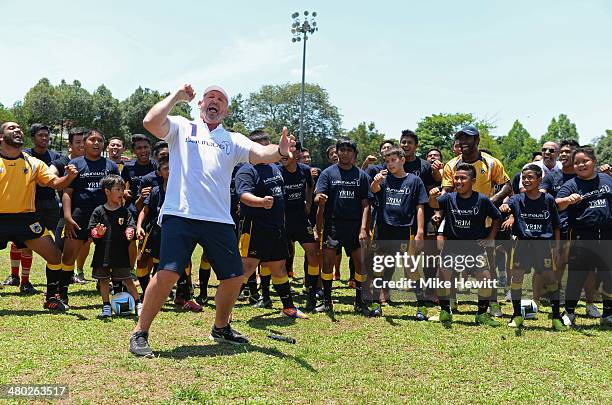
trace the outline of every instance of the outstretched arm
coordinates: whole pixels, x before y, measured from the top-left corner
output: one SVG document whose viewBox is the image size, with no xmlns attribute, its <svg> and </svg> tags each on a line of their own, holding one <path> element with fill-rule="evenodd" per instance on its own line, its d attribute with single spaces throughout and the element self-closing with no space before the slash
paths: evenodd
<svg viewBox="0 0 612 405">
<path fill-rule="evenodd" d="M 284 157 L 290 157 L 293 151 L 295 151 L 295 139 L 293 135 L 289 136 L 287 128 L 283 126 L 282 134 L 278 145 L 272 144 L 264 146 L 254 142 L 249 153 L 249 162 L 253 165 L 264 163 L 273 163 L 278 161 Z"/>
</svg>

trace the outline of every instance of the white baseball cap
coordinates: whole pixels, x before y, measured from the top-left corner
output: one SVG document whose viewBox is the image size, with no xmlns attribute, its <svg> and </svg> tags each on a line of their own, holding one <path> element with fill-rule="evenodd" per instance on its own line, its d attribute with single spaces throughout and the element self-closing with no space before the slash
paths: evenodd
<svg viewBox="0 0 612 405">
<path fill-rule="evenodd" d="M 230 99 L 227 93 L 221 86 L 216 85 L 212 85 L 210 86 L 209 86 L 204 90 L 203 97 L 205 97 L 207 93 L 211 92 L 212 91 L 217 91 L 223 94 L 225 97 L 229 105 L 229 103 Z"/>
</svg>

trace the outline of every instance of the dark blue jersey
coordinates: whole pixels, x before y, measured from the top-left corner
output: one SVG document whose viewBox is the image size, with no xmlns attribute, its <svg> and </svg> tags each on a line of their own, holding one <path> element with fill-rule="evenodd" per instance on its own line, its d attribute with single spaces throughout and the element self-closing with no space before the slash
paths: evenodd
<svg viewBox="0 0 612 405">
<path fill-rule="evenodd" d="M 129 208 L 132 212 L 133 216 L 136 210 L 134 202 L 140 194 L 141 186 L 141 180 L 146 174 L 154 173 L 157 169 L 157 165 L 155 161 L 151 160 L 145 165 L 138 164 L 137 160 L 130 160 L 123 165 L 123 169 L 121 171 L 121 176 L 127 184 L 129 182 L 129 188 L 132 194 L 132 199 L 129 205 Z"/>
<path fill-rule="evenodd" d="M 462 198 L 455 192 L 451 192 L 436 198 L 440 207 L 444 212 L 445 223 L 444 226 L 444 235 L 447 239 L 456 240 L 460 239 L 467 240 L 477 240 L 486 238 L 489 233 L 486 227 L 486 217 L 497 219 L 501 217 L 501 213 L 484 194 L 475 192 L 468 198 Z"/>
<path fill-rule="evenodd" d="M 386 177 L 380 184 L 380 191 L 375 194 L 377 201 L 377 224 L 383 224 L 399 227 L 412 227 L 417 225 L 416 218 L 416 206 L 428 203 L 428 195 L 422 180 L 418 177 L 409 173 L 404 178 L 398 178 L 389 173 Z"/>
<path fill-rule="evenodd" d="M 317 182 L 317 193 L 321 193 L 327 195 L 328 199 L 325 206 L 324 215 L 326 221 L 330 221 L 333 219 L 361 221 L 362 199 L 371 199 L 372 195 L 370 191 L 370 182 L 368 176 L 361 170 L 354 166 L 347 170 L 341 169 L 339 165 L 335 164 L 325 169 L 321 174 Z"/>
<path fill-rule="evenodd" d="M 290 172 L 285 166 L 279 166 L 284 182 L 284 190 L 285 210 L 288 215 L 304 215 L 305 213 L 304 209 L 306 202 L 306 187 L 313 188 L 313 182 L 309 166 L 298 162 L 295 172 Z"/>
<path fill-rule="evenodd" d="M 165 191 L 163 188 L 163 182 L 161 186 L 157 186 L 153 187 L 149 195 L 144 199 L 144 205 L 148 207 L 148 214 L 146 220 L 150 227 L 156 224 L 162 207 L 165 199 Z"/>
<path fill-rule="evenodd" d="M 28 148 L 23 150 L 25 153 L 42 161 L 49 166 L 50 166 L 52 162 L 58 160 L 56 159 L 62 158 L 60 154 L 52 150 L 47 150 L 45 153 L 41 154 L 36 153 L 32 148 Z M 36 187 L 36 200 L 48 200 L 55 199 L 56 194 L 54 189 L 47 187 L 42 187 L 38 185 Z"/>
<path fill-rule="evenodd" d="M 143 188 L 160 186 L 163 185 L 163 178 L 157 174 L 157 170 L 152 172 L 145 175 L 140 178 L 140 184 L 139 195 L 140 193 Z"/>
<path fill-rule="evenodd" d="M 570 174 L 566 174 L 559 170 L 552 170 L 545 176 L 539 188 L 544 190 L 555 198 L 556 198 L 559 191 L 562 185 L 573 178 L 576 177 L 575 173 Z M 563 211 L 559 212 L 561 233 L 565 233 L 568 231 L 569 227 L 568 210 Z"/>
<path fill-rule="evenodd" d="M 381 164 L 376 164 L 370 165 L 365 169 L 365 173 L 367 174 L 370 180 L 370 182 L 373 181 L 374 177 L 384 169 L 386 169 L 386 165 L 383 163 Z"/>
<path fill-rule="evenodd" d="M 570 228 L 578 230 L 612 229 L 612 177 L 607 174 L 598 173 L 595 178 L 588 180 L 584 180 L 576 177 L 568 181 L 562 185 L 557 195 L 557 198 L 564 198 L 576 193 L 581 195 L 582 199 L 579 203 L 571 205 L 567 208 Z"/>
<path fill-rule="evenodd" d="M 50 166 L 53 166 L 57 169 L 58 173 L 58 177 L 63 177 L 65 174 L 65 168 L 71 160 L 68 156 L 63 156 L 62 154 L 59 158 L 51 162 Z"/>
<path fill-rule="evenodd" d="M 412 161 L 406 161 L 404 164 L 404 170 L 406 173 L 410 173 L 420 178 L 423 182 L 426 188 L 436 185 L 432 175 L 432 168 L 430 163 L 422 158 L 417 157 Z"/>
<path fill-rule="evenodd" d="M 285 211 L 283 192 L 283 177 L 277 165 L 275 164 L 259 164 L 254 166 L 250 164 L 244 164 L 238 171 L 235 178 L 236 190 L 237 195 L 241 196 L 247 192 L 261 198 L 268 196 L 274 197 L 272 208 L 268 209 L 261 207 L 251 207 L 241 202 L 240 208 L 241 216 L 255 220 L 257 224 L 268 227 L 280 227 L 284 226 Z"/>
<path fill-rule="evenodd" d="M 511 197 L 507 203 L 514 217 L 514 222 L 512 234 L 521 239 L 554 239 L 554 229 L 560 227 L 560 220 L 554 197 L 550 194 L 540 193 L 539 198 L 533 200 L 524 193 L 520 193 Z"/>
<path fill-rule="evenodd" d="M 95 161 L 89 160 L 83 156 L 73 159 L 69 163 L 75 166 L 78 172 L 78 176 L 73 180 L 69 187 L 73 189 L 72 198 L 72 210 L 79 208 L 87 210 L 93 210 L 106 202 L 106 196 L 104 190 L 101 189 L 100 182 L 106 175 L 111 174 L 119 175 L 119 171 L 117 165 L 113 162 L 105 158 L 101 158 Z"/>
</svg>

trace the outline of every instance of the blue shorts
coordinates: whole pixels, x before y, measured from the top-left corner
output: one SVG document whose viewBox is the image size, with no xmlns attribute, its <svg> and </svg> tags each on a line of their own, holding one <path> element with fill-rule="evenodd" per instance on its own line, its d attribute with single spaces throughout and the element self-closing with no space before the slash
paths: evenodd
<svg viewBox="0 0 612 405">
<path fill-rule="evenodd" d="M 233 225 L 168 215 L 164 215 L 162 221 L 161 244 L 159 269 L 177 272 L 181 276 L 184 272 L 186 267 L 190 260 L 196 244 L 200 244 L 204 249 L 218 280 L 224 280 L 243 275 L 242 261 L 239 253 L 236 235 Z"/>
</svg>

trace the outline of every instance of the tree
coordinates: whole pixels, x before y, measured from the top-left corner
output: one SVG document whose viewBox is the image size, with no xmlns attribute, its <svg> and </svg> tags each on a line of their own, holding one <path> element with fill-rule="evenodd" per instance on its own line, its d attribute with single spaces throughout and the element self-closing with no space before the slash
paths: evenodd
<svg viewBox="0 0 612 405">
<path fill-rule="evenodd" d="M 278 139 L 283 127 L 288 127 L 290 133 L 298 135 L 300 119 L 300 84 L 287 83 L 279 85 L 265 85 L 258 91 L 249 95 L 246 105 L 246 127 L 250 130 L 261 128 L 267 130 L 274 139 Z M 304 125 L 304 146 L 310 149 L 314 165 L 320 165 L 326 162 L 325 149 L 334 142 L 341 133 L 341 117 L 336 106 L 331 104 L 326 90 L 315 84 L 305 84 Z"/>
<path fill-rule="evenodd" d="M 42 123 L 50 126 L 54 126 L 60 123 L 61 111 L 57 96 L 56 88 L 51 84 L 47 78 L 43 78 L 25 94 L 23 103 L 20 107 L 19 115 L 21 119 L 20 124 L 24 125 L 24 128 L 34 123 Z"/>
<path fill-rule="evenodd" d="M 119 101 L 113 97 L 111 92 L 106 86 L 102 85 L 95 90 L 92 96 L 94 117 L 92 126 L 99 129 L 108 138 L 112 136 L 119 136 L 124 137 L 125 128 L 123 128 L 121 111 Z"/>
<path fill-rule="evenodd" d="M 10 109 L 5 108 L 3 104 L 1 102 L 0 105 L 0 124 L 6 122 L 11 121 L 15 121 L 16 119 L 13 113 Z"/>
<path fill-rule="evenodd" d="M 356 142 L 359 153 L 357 160 L 357 166 L 361 166 L 361 164 L 367 155 L 373 155 L 377 157 L 379 156 L 379 149 L 380 143 L 384 140 L 385 135 L 377 131 L 373 122 L 368 123 L 362 122 L 357 126 L 346 133 L 346 136 Z"/>
<path fill-rule="evenodd" d="M 508 174 L 511 175 L 521 170 L 524 165 L 532 160 L 532 153 L 538 149 L 537 141 L 533 138 L 523 126 L 519 120 L 515 120 L 514 124 L 506 136 L 501 137 L 500 141 L 501 153 L 501 159 Z"/>
<path fill-rule="evenodd" d="M 606 135 L 602 136 L 596 140 L 596 145 L 595 150 L 597 159 L 600 165 L 605 163 L 612 164 L 612 129 L 606 130 Z"/>
<path fill-rule="evenodd" d="M 56 88 L 56 97 L 59 107 L 60 120 L 62 125 L 62 129 L 69 129 L 76 126 L 87 127 L 91 127 L 95 116 L 94 107 L 94 102 L 91 94 L 85 89 L 81 87 L 81 83 L 75 79 L 72 84 L 68 84 L 63 79 Z"/>
<path fill-rule="evenodd" d="M 548 141 L 552 141 L 558 143 L 564 139 L 571 139 L 575 140 L 579 142 L 579 135 L 576 128 L 576 125 L 570 121 L 566 114 L 559 114 L 558 120 L 553 117 L 547 129 L 547 131 L 540 139 L 540 143 L 541 145 Z"/>
<path fill-rule="evenodd" d="M 160 94 L 157 90 L 153 90 L 146 88 L 138 87 L 129 97 L 121 102 L 120 106 L 123 117 L 123 123 L 127 132 L 125 136 L 130 136 L 138 133 L 148 135 L 153 141 L 157 140 L 147 132 L 143 125 L 143 119 L 150 109 L 158 102 L 169 95 L 171 93 Z M 179 103 L 170 111 L 170 115 L 180 115 L 192 120 L 190 115 L 191 107 L 186 103 Z"/>
<path fill-rule="evenodd" d="M 234 130 L 236 132 L 244 133 L 248 133 L 245 123 L 246 121 L 245 108 L 246 110 L 246 103 L 241 93 L 239 93 L 234 97 L 232 97 L 229 106 L 229 113 L 223 123 L 226 128 Z"/>
</svg>

